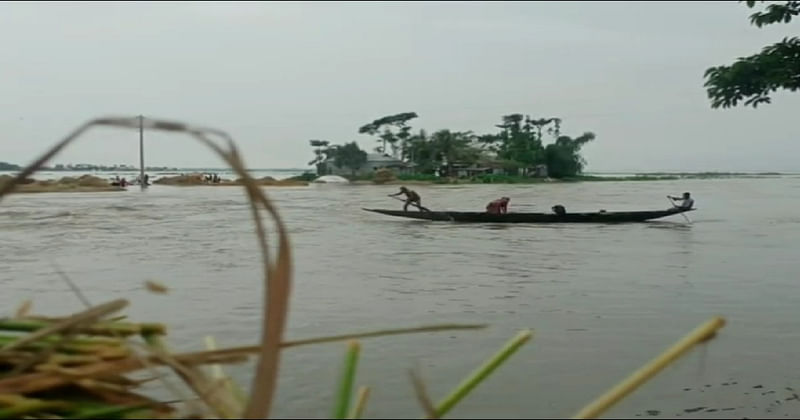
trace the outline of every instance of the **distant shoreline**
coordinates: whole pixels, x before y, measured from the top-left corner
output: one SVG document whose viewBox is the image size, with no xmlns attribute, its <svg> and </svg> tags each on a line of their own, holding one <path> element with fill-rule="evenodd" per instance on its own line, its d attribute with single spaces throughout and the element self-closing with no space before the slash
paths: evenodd
<svg viewBox="0 0 800 420">
<path fill-rule="evenodd" d="M 55 168 L 45 167 L 37 170 L 37 172 L 80 172 L 84 173 L 89 172 L 140 172 L 139 168 Z M 233 171 L 229 168 L 181 168 L 159 167 L 147 167 L 144 172 L 228 172 Z M 295 168 L 249 168 L 248 171 L 265 172 L 307 172 L 307 169 Z M 0 172 L 18 172 L 24 169 L 23 167 L 10 169 L 0 167 Z"/>
<path fill-rule="evenodd" d="M 436 177 L 431 175 L 399 175 L 391 179 L 383 180 L 375 180 L 372 176 L 360 177 L 352 177 L 347 185 L 356 186 L 405 185 L 478 185 L 483 184 L 506 185 L 563 184 L 587 182 L 634 182 L 691 180 L 752 179 L 765 179 L 800 175 L 796 173 L 762 172 L 755 173 L 737 172 L 654 172 L 625 176 L 608 176 L 586 175 L 562 179 L 550 178 L 498 175 L 486 175 L 463 178 Z M 14 193 L 83 192 L 100 192 L 125 191 L 125 189 L 108 184 L 106 180 L 86 174 L 79 178 L 67 177 L 56 180 L 39 180 L 27 185 L 20 185 Z M 268 176 L 255 181 L 264 187 L 305 187 L 315 184 L 316 175 L 307 172 L 302 175 L 294 176 L 279 180 Z M 242 184 L 232 180 L 224 180 L 220 183 L 205 183 L 198 179 L 184 180 L 193 177 L 188 175 L 179 175 L 155 181 L 154 184 L 183 187 L 236 186 Z M 0 174 L 0 181 L 7 182 L 12 176 Z M 274 170 L 248 170 L 259 171 L 279 172 Z M 58 171 L 62 172 L 87 172 L 85 171 Z"/>
<path fill-rule="evenodd" d="M 533 184 L 556 183 L 605 182 L 631 182 L 654 181 L 699 180 L 728 179 L 759 179 L 798 175 L 800 174 L 792 174 L 771 172 L 751 173 L 717 172 L 677 173 L 662 173 L 654 172 L 623 176 L 606 176 L 588 175 L 566 178 L 552 178 L 494 175 L 485 175 L 461 178 L 455 178 L 414 175 L 400 175 L 385 181 L 377 181 L 371 177 L 351 177 L 351 184 L 358 185 L 396 185 L 400 184 L 417 185 L 437 185 L 460 184 L 464 185 L 483 184 Z"/>
</svg>

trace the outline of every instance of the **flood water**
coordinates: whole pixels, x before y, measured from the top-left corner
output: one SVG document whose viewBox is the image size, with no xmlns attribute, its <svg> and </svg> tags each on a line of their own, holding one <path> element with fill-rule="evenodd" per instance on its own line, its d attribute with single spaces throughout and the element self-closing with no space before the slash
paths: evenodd
<svg viewBox="0 0 800 420">
<path fill-rule="evenodd" d="M 449 418 L 536 418 L 569 416 L 710 317 L 721 314 L 728 322 L 717 338 L 678 361 L 608 412 L 606 417 L 796 417 L 799 410 L 800 371 L 795 364 L 800 342 L 800 260 L 800 177 L 641 182 L 596 182 L 573 184 L 432 186 L 414 187 L 430 209 L 481 210 L 485 203 L 504 194 L 512 198 L 510 211 L 546 211 L 559 202 L 570 211 L 663 209 L 670 205 L 664 195 L 692 191 L 698 210 L 690 213 L 691 226 L 679 215 L 648 223 L 619 225 L 484 225 L 408 220 L 364 212 L 361 208 L 399 208 L 401 203 L 387 197 L 397 186 L 318 186 L 267 189 L 290 228 L 295 266 L 288 339 L 448 322 L 490 324 L 482 330 L 363 339 L 357 384 L 372 387 L 365 417 L 400 418 L 421 416 L 407 371 L 418 366 L 434 400 L 439 400 L 468 373 L 522 329 L 533 328 L 534 338 L 458 405 Z M 170 342 L 180 350 L 202 350 L 204 335 L 213 335 L 221 346 L 254 344 L 258 341 L 262 276 L 253 227 L 242 190 L 235 187 L 152 187 L 146 191 L 15 195 L 0 201 L 0 303 L 5 317 L 26 299 L 33 299 L 35 313 L 64 314 L 83 308 L 53 267 L 63 270 L 95 304 L 122 296 L 131 299 L 129 313 L 134 320 L 165 322 L 170 326 Z M 293 418 L 330 416 L 345 344 L 327 344 L 285 350 L 274 415 Z M 152 295 L 143 289 L 144 280 L 155 279 L 171 288 L 169 295 Z M 231 370 L 240 383 L 250 384 L 250 364 Z"/>
</svg>

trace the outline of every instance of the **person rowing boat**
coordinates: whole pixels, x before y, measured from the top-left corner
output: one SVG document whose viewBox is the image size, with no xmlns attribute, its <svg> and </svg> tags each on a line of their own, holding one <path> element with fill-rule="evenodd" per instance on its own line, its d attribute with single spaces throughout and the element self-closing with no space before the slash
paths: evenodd
<svg viewBox="0 0 800 420">
<path fill-rule="evenodd" d="M 677 200 L 681 201 L 681 205 L 677 205 L 673 202 L 674 208 L 686 209 L 690 209 L 694 206 L 694 201 L 691 197 L 689 192 L 684 192 L 682 197 L 678 197 L 668 196 L 669 200 Z"/>
<path fill-rule="evenodd" d="M 404 211 L 408 211 L 408 206 L 411 204 L 415 204 L 419 211 L 428 210 L 421 206 L 421 197 L 414 191 L 409 189 L 402 185 L 398 193 L 388 195 L 391 197 L 396 197 L 402 194 L 404 194 L 406 198 L 403 208 Z"/>
</svg>

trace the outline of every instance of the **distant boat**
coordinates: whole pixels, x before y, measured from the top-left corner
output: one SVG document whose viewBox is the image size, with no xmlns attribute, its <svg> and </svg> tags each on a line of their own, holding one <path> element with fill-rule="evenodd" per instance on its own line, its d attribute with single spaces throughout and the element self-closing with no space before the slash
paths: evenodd
<svg viewBox="0 0 800 420">
<path fill-rule="evenodd" d="M 621 223 L 642 222 L 688 212 L 696 209 L 688 209 L 674 208 L 665 210 L 649 211 L 614 212 L 603 212 L 566 213 L 561 215 L 554 213 L 520 213 L 492 214 L 484 212 L 431 211 L 412 211 L 377 209 L 364 209 L 364 210 L 390 216 L 436 221 L 446 221 L 470 223 Z"/>
</svg>

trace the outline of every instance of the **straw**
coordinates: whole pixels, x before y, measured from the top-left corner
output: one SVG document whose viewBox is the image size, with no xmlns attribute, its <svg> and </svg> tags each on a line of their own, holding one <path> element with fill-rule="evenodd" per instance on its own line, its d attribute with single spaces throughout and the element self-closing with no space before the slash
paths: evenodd
<svg viewBox="0 0 800 420">
<path fill-rule="evenodd" d="M 625 379 L 579 411 L 573 418 L 580 419 L 597 418 L 622 399 L 634 391 L 644 383 L 695 346 L 713 337 L 719 329 L 725 325 L 725 320 L 720 317 L 714 317 L 696 328 L 662 353 Z"/>
</svg>

